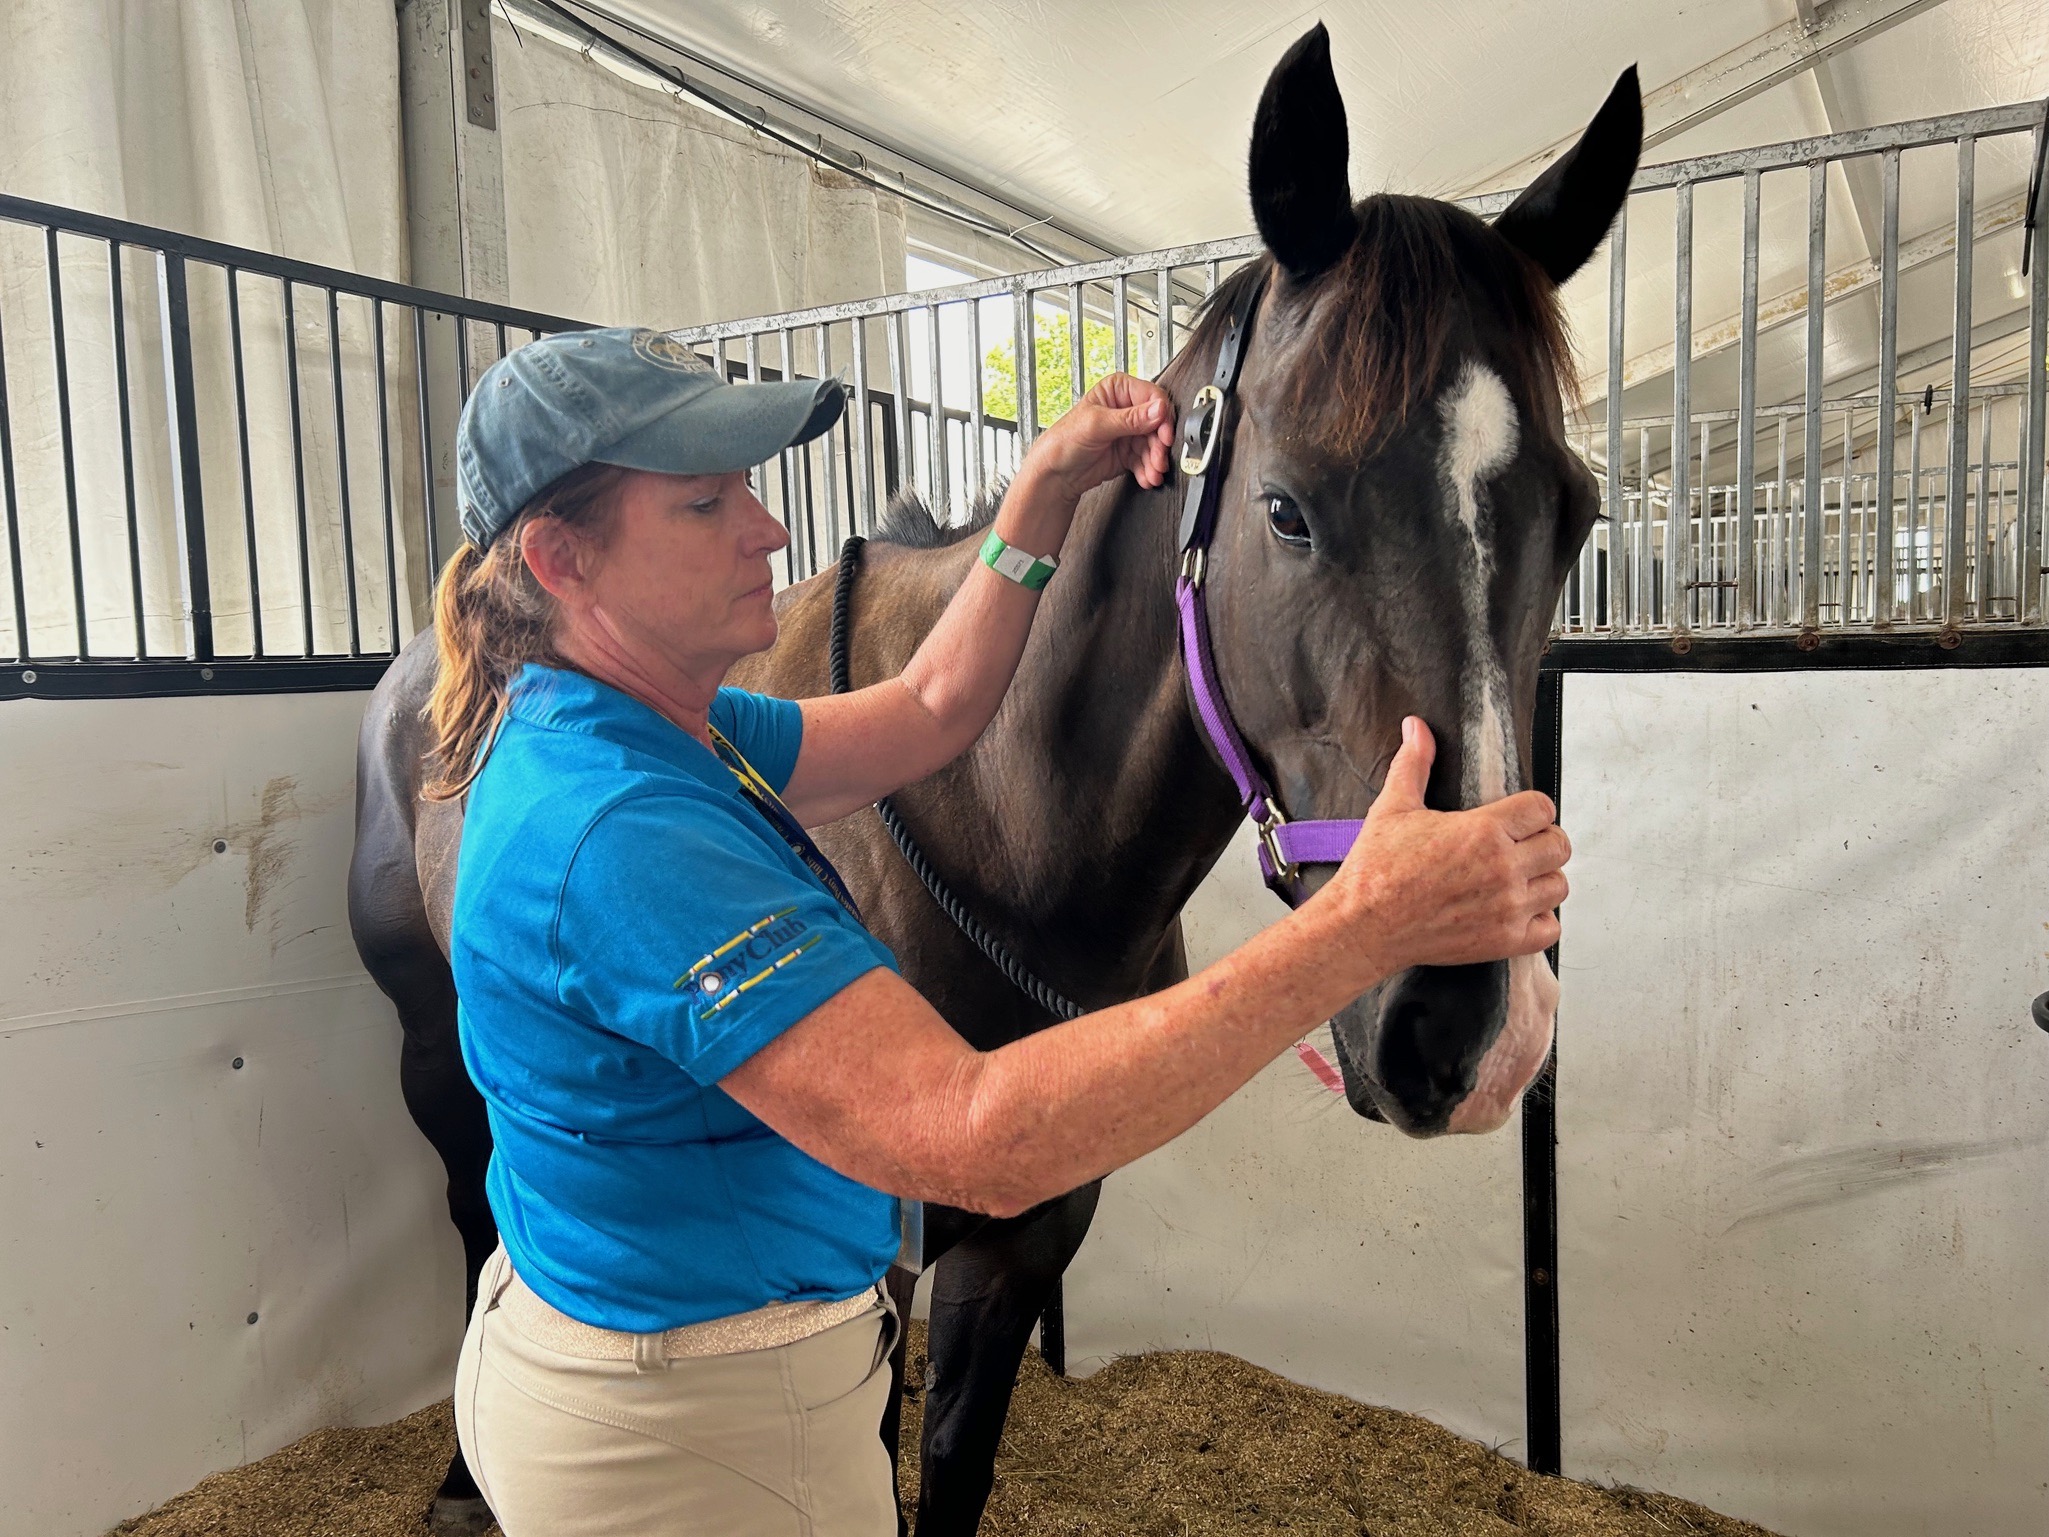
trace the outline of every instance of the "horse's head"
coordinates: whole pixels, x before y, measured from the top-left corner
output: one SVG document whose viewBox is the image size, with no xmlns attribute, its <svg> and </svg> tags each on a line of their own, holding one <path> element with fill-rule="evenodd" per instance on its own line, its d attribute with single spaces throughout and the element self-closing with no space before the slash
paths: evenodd
<svg viewBox="0 0 2049 1537">
<path fill-rule="evenodd" d="M 1353 203 L 1347 181 L 1347 128 L 1321 26 L 1291 49 L 1266 85 L 1250 148 L 1250 199 L 1270 256 L 1229 280 L 1211 310 L 1227 313 L 1237 284 L 1266 280 L 1242 375 L 1207 582 L 1222 689 L 1292 819 L 1361 817 L 1379 789 L 1407 712 L 1427 719 L 1439 744 L 1427 799 L 1437 809 L 1472 807 L 1528 787 L 1539 660 L 1566 576 L 1599 511 L 1596 483 L 1566 445 L 1560 390 L 1571 368 L 1555 291 L 1598 247 L 1624 197 L 1640 151 L 1641 113 L 1634 71 L 1624 76 L 1578 145 L 1491 224 L 1438 200 L 1387 195 Z M 1558 986 L 1542 956 L 1509 963 L 1400 972 L 1338 1017 L 1333 1027 L 1348 1098 L 1356 1111 L 1421 1135 L 1499 1126 L 1549 1051 Z M 1212 352 L 1196 346 L 1180 378 L 1200 382 Z M 1311 888 L 1330 877 L 1329 867 L 1304 872 Z"/>
</svg>

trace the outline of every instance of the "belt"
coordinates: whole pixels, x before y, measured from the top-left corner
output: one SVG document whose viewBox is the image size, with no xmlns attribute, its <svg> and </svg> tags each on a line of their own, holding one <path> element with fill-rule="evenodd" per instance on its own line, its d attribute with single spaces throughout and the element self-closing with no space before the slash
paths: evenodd
<svg viewBox="0 0 2049 1537">
<path fill-rule="evenodd" d="M 887 1307 L 879 1285 L 837 1301 L 774 1302 L 754 1310 L 644 1335 L 592 1326 L 560 1312 L 528 1288 L 509 1264 L 496 1304 L 523 1336 L 544 1348 L 581 1359 L 637 1361 L 654 1354 L 657 1340 L 662 1358 L 675 1359 L 726 1355 L 785 1346 Z"/>
</svg>

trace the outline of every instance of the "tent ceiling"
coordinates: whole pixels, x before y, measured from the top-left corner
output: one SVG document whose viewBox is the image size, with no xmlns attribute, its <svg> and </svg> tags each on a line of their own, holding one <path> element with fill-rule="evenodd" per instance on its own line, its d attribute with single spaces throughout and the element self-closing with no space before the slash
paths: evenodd
<svg viewBox="0 0 2049 1537">
<path fill-rule="evenodd" d="M 1825 0 L 1554 0 L 1544 5 L 1454 0 L 1427 7 L 1366 0 L 1262 8 L 1224 0 L 988 0 L 605 0 L 591 7 L 623 18 L 924 162 L 1062 219 L 1112 249 L 1138 250 L 1245 232 L 1250 225 L 1242 174 L 1248 125 L 1267 71 L 1292 40 L 1320 18 L 1331 27 L 1335 64 L 1349 106 L 1354 190 L 1467 191 L 1580 126 L 1619 71 L 1635 61 L 1648 90 L 1682 77 L 1775 28 L 1829 11 Z M 2036 0 L 1946 0 L 1830 61 L 1825 81 L 1808 72 L 1657 148 L 1658 160 L 2034 97 L 2049 92 L 2049 33 Z"/>
</svg>

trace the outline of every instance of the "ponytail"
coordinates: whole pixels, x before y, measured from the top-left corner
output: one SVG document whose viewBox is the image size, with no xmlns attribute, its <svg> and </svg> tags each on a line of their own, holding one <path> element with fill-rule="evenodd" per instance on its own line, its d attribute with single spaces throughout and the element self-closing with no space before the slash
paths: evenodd
<svg viewBox="0 0 2049 1537">
<path fill-rule="evenodd" d="M 437 582 L 434 615 L 439 672 L 425 712 L 432 732 L 431 769 L 421 794 L 429 800 L 448 800 L 464 794 L 481 770 L 508 706 L 510 681 L 528 661 L 563 666 L 555 645 L 556 601 L 536 579 L 523 558 L 524 528 L 537 518 L 552 517 L 601 545 L 609 530 L 618 490 L 631 471 L 614 466 L 588 463 L 553 482 L 536 496 L 485 549 L 465 542 L 447 562 Z"/>
</svg>

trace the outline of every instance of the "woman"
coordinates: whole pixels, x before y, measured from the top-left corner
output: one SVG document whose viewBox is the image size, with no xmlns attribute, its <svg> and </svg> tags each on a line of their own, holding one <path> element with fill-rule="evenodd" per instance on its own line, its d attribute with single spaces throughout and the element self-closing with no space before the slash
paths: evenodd
<svg viewBox="0 0 2049 1537">
<path fill-rule="evenodd" d="M 1174 427 L 1171 401 L 1153 384 L 1112 375 L 1034 441 L 1005 497 L 983 556 L 899 678 L 846 695 L 791 703 L 721 688 L 731 664 L 775 641 L 769 559 L 788 537 L 750 492 L 747 469 L 828 429 L 844 400 L 835 382 L 731 386 L 654 333 L 616 330 L 542 339 L 492 366 L 466 406 L 457 441 L 465 546 L 440 579 L 441 673 L 432 704 L 445 794 L 467 794 L 451 939 L 465 1060 L 488 1103 L 496 1147 L 487 1184 L 503 1243 L 485 1273 L 458 1370 L 457 1418 L 468 1463 L 509 1537 L 698 1533 L 884 1537 L 895 1529 L 889 1461 L 878 1437 L 896 1323 L 877 1284 L 897 1250 L 897 1197 L 1014 1215 L 1134 1159 L 1191 1126 L 1305 1031 L 1397 969 L 1541 951 L 1555 938 L 1567 844 L 1541 794 L 1452 815 L 1422 809 L 1432 743 L 1414 720 L 1352 855 L 1322 892 L 1239 950 L 1179 986 L 978 1054 L 906 984 L 803 827 L 828 823 L 938 769 L 975 740 L 1002 701 L 1080 495 L 1116 474 L 1159 485 Z"/>
</svg>

